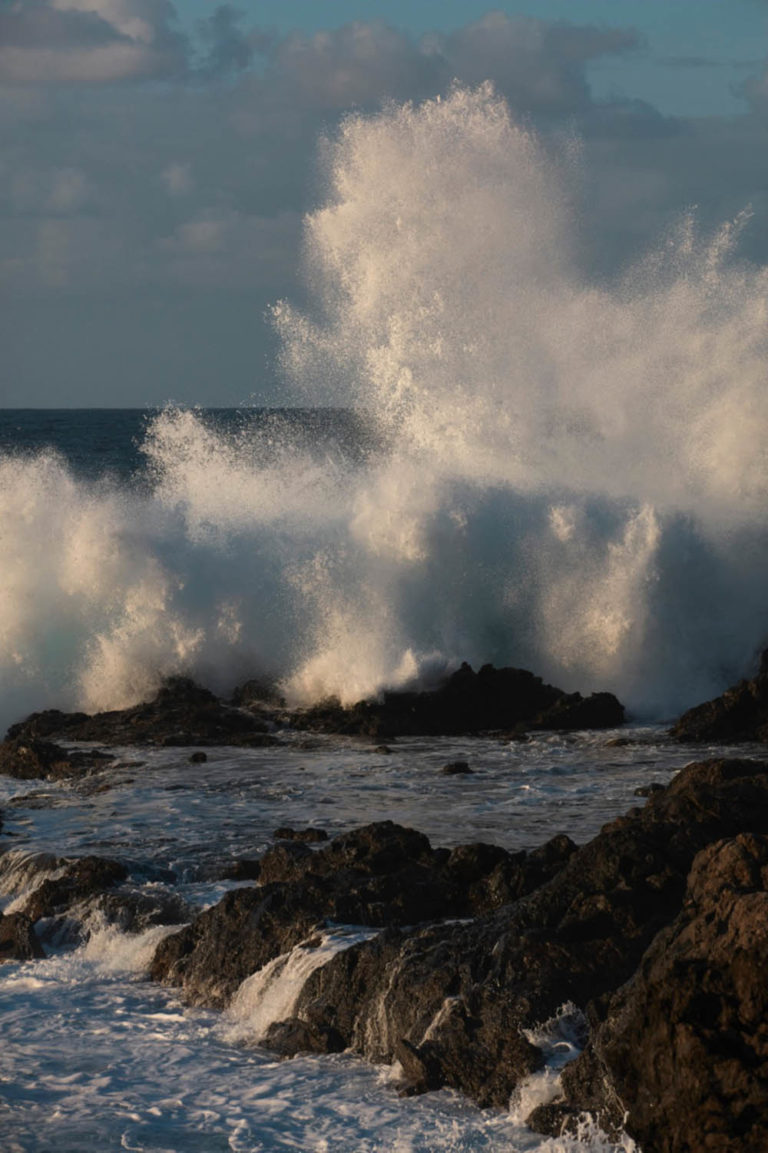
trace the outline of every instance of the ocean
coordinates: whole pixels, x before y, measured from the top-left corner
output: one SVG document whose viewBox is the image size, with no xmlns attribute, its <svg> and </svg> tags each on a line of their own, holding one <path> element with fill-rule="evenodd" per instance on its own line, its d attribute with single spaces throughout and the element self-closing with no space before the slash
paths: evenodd
<svg viewBox="0 0 768 1153">
<path fill-rule="evenodd" d="M 172 869 L 186 898 L 204 908 L 235 883 L 220 880 L 227 859 L 262 852 L 279 824 L 319 824 L 333 834 L 379 818 L 417 827 L 440 846 L 478 840 L 527 849 L 562 831 L 581 844 L 638 800 L 636 787 L 665 781 L 688 760 L 711 752 L 666 743 L 666 722 L 751 671 L 768 634 L 768 461 L 765 453 L 768 274 L 734 259 L 738 222 L 707 238 L 685 217 L 645 260 L 608 285 L 580 273 L 569 196 L 573 150 L 556 156 L 511 119 L 502 101 L 484 89 L 348 120 L 327 156 L 327 199 L 306 221 L 307 305 L 275 304 L 272 318 L 282 341 L 281 368 L 303 401 L 292 409 L 22 410 L 0 411 L 0 726 L 46 707 L 92 711 L 125 707 L 151 696 L 167 676 L 182 672 L 224 696 L 249 677 L 270 681 L 296 707 L 334 694 L 347 704 L 388 687 L 431 686 L 462 661 L 529 668 L 565 690 L 614 691 L 627 707 L 633 744 L 610 745 L 617 733 L 538 734 L 528 743 L 452 738 L 402 740 L 386 758 L 352 739 L 287 736 L 281 748 L 209 750 L 208 764 L 189 766 L 184 751 L 120 749 L 96 776 L 60 783 L 1 780 L 4 909 L 13 909 L 30 883 L 29 854 L 105 854 L 125 861 L 136 884 L 163 887 Z M 400 1100 L 389 1068 L 372 1068 L 351 1057 L 275 1059 L 257 1044 L 265 1022 L 289 1008 L 301 983 L 300 965 L 290 960 L 225 1015 L 189 1009 L 143 976 L 164 926 L 131 936 L 94 921 L 87 943 L 52 945 L 45 960 L 0 968 L 2 1148 L 27 1153 L 92 1148 L 146 1150 L 528 1151 L 627 1150 L 586 1126 L 579 1138 L 541 1139 L 522 1124 L 534 1101 L 550 1096 L 558 1065 L 575 1053 L 567 1005 L 558 1021 L 542 1022 L 551 1062 L 503 1111 L 480 1111 L 448 1091 Z M 445 778 L 438 768 L 456 758 L 470 762 L 473 775 Z"/>
</svg>

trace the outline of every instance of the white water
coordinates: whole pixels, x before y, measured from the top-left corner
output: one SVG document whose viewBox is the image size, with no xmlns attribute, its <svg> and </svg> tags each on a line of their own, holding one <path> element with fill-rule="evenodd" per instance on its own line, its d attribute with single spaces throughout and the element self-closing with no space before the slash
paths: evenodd
<svg viewBox="0 0 768 1153">
<path fill-rule="evenodd" d="M 282 303 L 274 309 L 286 368 L 312 405 L 352 404 L 369 415 L 387 445 L 363 466 L 273 443 L 267 455 L 241 438 L 221 436 L 196 413 L 169 411 L 157 416 L 144 444 L 154 483 L 150 492 L 78 482 L 55 457 L 0 459 L 0 523 L 5 544 L 0 584 L 0 671 L 4 720 L 46 703 L 95 709 L 130 704 L 153 690 L 161 676 L 182 669 L 222 690 L 259 671 L 278 676 L 291 699 L 302 701 L 335 691 L 346 701 L 465 660 L 526 665 L 564 687 L 613 689 L 634 709 L 665 716 L 714 693 L 745 672 L 768 634 L 766 500 L 768 496 L 767 271 L 738 263 L 733 254 L 743 220 L 703 239 L 687 217 L 645 262 L 611 284 L 592 283 L 580 269 L 573 148 L 557 155 L 512 121 L 504 104 L 488 87 L 348 121 L 326 149 L 327 177 L 322 206 L 306 220 L 307 313 Z"/>
<path fill-rule="evenodd" d="M 509 1111 L 480 1111 L 449 1091 L 403 1100 L 396 1095 L 397 1069 L 371 1067 L 349 1056 L 278 1061 L 254 1043 L 272 1021 L 291 1015 L 303 980 L 312 968 L 361 936 L 338 927 L 299 947 L 245 981 L 227 1014 L 184 1009 L 171 991 L 141 980 L 154 949 L 168 929 L 162 925 L 129 937 L 94 914 L 88 918 L 89 939 L 77 949 L 53 951 L 43 962 L 0 965 L 0 1116 L 2 1153 L 81 1153 L 85 1149 L 128 1149 L 172 1153 L 292 1150 L 347 1153 L 631 1153 L 633 1144 L 612 1145 L 586 1122 L 580 1138 L 550 1140 L 534 1135 L 523 1124 L 527 1109 L 552 1095 L 561 1062 L 576 1053 L 570 1011 L 531 1038 L 547 1052 L 550 1068 L 522 1085 Z M 312 748 L 211 749 L 207 765 L 188 765 L 186 749 L 148 750 L 146 765 L 127 767 L 125 753 L 91 779 L 61 783 L 0 781 L 0 804 L 5 820 L 2 848 L 15 847 L 0 876 L 5 901 L 10 902 L 47 874 L 47 863 L 30 857 L 34 850 L 52 849 L 61 857 L 98 853 L 125 860 L 137 885 L 144 874 L 148 892 L 162 886 L 160 869 L 175 868 L 180 894 L 196 906 L 215 902 L 231 884 L 217 879 L 227 858 L 261 853 L 276 825 L 324 825 L 334 833 L 371 819 L 390 818 L 428 831 L 435 845 L 476 839 L 530 847 L 563 830 L 580 839 L 632 804 L 635 785 L 667 780 L 691 750 L 659 747 L 657 731 L 635 731 L 638 746 L 605 747 L 609 734 L 541 735 L 529 744 L 502 745 L 489 740 L 397 741 L 390 756 L 379 755 L 357 742 L 322 740 Z M 445 777 L 439 766 L 458 757 L 470 760 L 475 773 L 467 778 Z"/>
</svg>

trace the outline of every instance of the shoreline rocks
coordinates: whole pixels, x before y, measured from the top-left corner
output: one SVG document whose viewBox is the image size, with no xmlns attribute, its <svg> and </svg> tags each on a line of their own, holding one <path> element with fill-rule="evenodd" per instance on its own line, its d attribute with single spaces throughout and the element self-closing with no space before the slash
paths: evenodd
<svg viewBox="0 0 768 1153">
<path fill-rule="evenodd" d="M 709 1132 L 763 1134 L 757 1117 L 768 1115 L 768 996 L 758 989 L 768 960 L 768 763 L 722 759 L 690 765 L 645 805 L 612 822 L 581 849 L 558 837 L 532 854 L 510 854 L 489 844 L 434 850 L 420 833 L 385 823 L 353 831 L 314 851 L 301 842 L 281 842 L 262 858 L 259 887 L 238 890 L 159 945 L 151 976 L 177 987 L 190 1003 L 225 1007 L 244 979 L 330 922 L 376 926 L 381 932 L 336 954 L 308 977 L 289 1018 L 274 1023 L 265 1039 L 280 1052 L 352 1050 L 375 1062 L 401 1062 L 408 1093 L 451 1086 L 484 1105 L 505 1107 L 515 1086 L 544 1061 L 526 1033 L 569 1000 L 586 1009 L 593 1032 L 586 1052 L 563 1074 L 564 1098 L 533 1115 L 532 1123 L 555 1132 L 584 1109 L 592 1109 L 605 1126 L 621 1124 L 648 1150 L 678 1153 L 703 1146 Z M 660 1054 L 671 1044 L 677 1071 L 655 1083 L 653 1070 L 667 1068 Z M 671 1086 L 658 1118 L 651 1105 L 668 1080 Z M 726 1104 L 716 1102 L 718 1077 L 731 1088 Z M 705 1147 L 727 1149 L 727 1136 Z"/>
<path fill-rule="evenodd" d="M 750 741 L 768 744 L 768 649 L 763 652 L 757 674 L 752 679 L 743 679 L 716 698 L 687 710 L 677 721 L 670 731 L 670 737 L 681 742 L 703 742 L 736 743 Z"/>
</svg>

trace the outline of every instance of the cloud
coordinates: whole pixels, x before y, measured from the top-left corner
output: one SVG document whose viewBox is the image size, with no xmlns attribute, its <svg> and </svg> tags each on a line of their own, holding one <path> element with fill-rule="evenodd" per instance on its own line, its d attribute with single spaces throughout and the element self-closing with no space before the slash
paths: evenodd
<svg viewBox="0 0 768 1153">
<path fill-rule="evenodd" d="M 168 0 L 11 0 L 11 5 L 0 14 L 0 83 L 8 85 L 95 85 L 175 75 L 185 67 L 185 45 L 183 37 L 173 28 L 175 12 Z"/>
<path fill-rule="evenodd" d="M 607 277 L 649 247 L 693 203 L 707 228 L 752 203 L 756 219 L 744 235 L 747 253 L 768 260 L 768 151 L 763 147 L 768 96 L 765 71 L 750 78 L 744 88 L 751 111 L 730 120 L 689 121 L 667 117 L 643 100 L 596 99 L 588 81 L 591 63 L 644 50 L 636 32 L 490 14 L 454 31 L 417 38 L 381 22 L 363 21 L 311 34 L 277 35 L 252 24 L 251 8 L 221 4 L 185 39 L 169 0 L 13 0 L 0 9 L 0 249 L 0 283 L 8 332 L 2 343 L 8 376 L 20 381 L 17 403 L 25 400 L 30 348 L 43 310 L 53 329 L 65 327 L 71 387 L 98 392 L 111 344 L 130 341 L 134 377 L 156 382 L 158 400 L 167 394 L 160 375 L 171 374 L 175 396 L 198 401 L 220 332 L 247 334 L 247 347 L 270 348 L 271 335 L 260 320 L 269 301 L 303 292 L 297 273 L 302 214 L 317 203 L 317 140 L 333 133 L 347 110 L 373 111 L 385 100 L 414 101 L 448 90 L 453 81 L 472 85 L 490 78 L 518 116 L 556 144 L 577 136 L 583 141 L 581 179 L 569 190 L 581 224 L 583 264 L 589 275 Z M 234 364 L 229 400 L 242 400 L 244 358 L 232 347 L 227 363 Z M 95 314 L 104 326 L 101 360 L 89 357 Z M 44 352 L 35 359 L 37 387 L 44 389 Z M 120 387 L 129 390 L 132 377 L 124 366 Z M 127 390 L 114 400 L 131 403 Z"/>
</svg>

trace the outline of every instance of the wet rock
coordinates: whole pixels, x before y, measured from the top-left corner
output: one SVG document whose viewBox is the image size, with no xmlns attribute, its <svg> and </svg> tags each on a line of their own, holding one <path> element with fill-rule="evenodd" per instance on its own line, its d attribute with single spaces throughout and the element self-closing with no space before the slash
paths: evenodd
<svg viewBox="0 0 768 1153">
<path fill-rule="evenodd" d="M 261 872 L 261 864 L 259 860 L 254 858 L 239 858 L 227 865 L 222 875 L 224 879 L 240 881 L 253 880 L 258 880 Z"/>
<path fill-rule="evenodd" d="M 527 727 L 536 730 L 553 730 L 562 731 L 613 728 L 622 725 L 625 720 L 624 708 L 613 694 L 606 692 L 598 692 L 584 698 L 578 693 L 564 694 L 554 703 L 538 715 Z"/>
<path fill-rule="evenodd" d="M 206 753 L 202 751 L 196 751 L 189 756 L 188 762 L 192 764 L 198 764 L 207 763 L 208 757 Z"/>
<path fill-rule="evenodd" d="M 22 911 L 32 922 L 62 914 L 89 898 L 125 880 L 128 874 L 125 866 L 117 861 L 95 856 L 87 856 L 79 859 L 59 861 L 60 875 L 46 878 L 29 896 L 23 906 Z"/>
<path fill-rule="evenodd" d="M 336 955 L 307 979 L 294 1012 L 301 1018 L 339 1031 L 348 1045 L 375 1061 L 395 1060 L 397 1044 L 405 1038 L 425 1065 L 413 1087 L 443 1083 L 465 1091 L 482 1104 L 503 1105 L 528 1064 L 519 1042 L 525 1031 L 555 1013 L 563 1001 L 598 1004 L 631 976 L 651 942 L 677 915 L 682 905 L 686 877 L 696 853 L 726 830 L 768 829 L 768 765 L 743 761 L 716 761 L 688 767 L 664 792 L 651 797 L 646 807 L 609 824 L 591 843 L 571 853 L 550 879 L 518 900 L 465 923 L 443 924 L 386 934 Z"/>
<path fill-rule="evenodd" d="M 758 673 L 754 678 L 742 680 L 718 697 L 686 711 L 678 720 L 670 732 L 671 737 L 684 742 L 720 742 L 724 743 L 745 741 L 768 742 L 768 649 L 763 652 Z"/>
<path fill-rule="evenodd" d="M 319 850 L 299 841 L 279 841 L 260 860 L 258 889 L 238 889 L 159 946 L 153 965 L 154 978 L 181 986 L 190 1001 L 223 1006 L 243 979 L 302 940 L 323 920 L 377 927 L 411 925 L 496 907 L 513 889 L 517 893 L 562 866 L 556 852 L 547 865 L 532 854 L 512 854 L 492 846 L 468 846 L 465 851 L 433 849 L 425 835 L 389 822 L 380 822 L 336 837 Z"/>
<path fill-rule="evenodd" d="M 282 826 L 273 832 L 273 838 L 278 839 L 296 841 L 307 843 L 320 843 L 328 840 L 328 834 L 324 829 L 313 827 L 309 827 L 299 830 L 286 826 Z"/>
<path fill-rule="evenodd" d="M 35 933 L 31 920 L 22 913 L 18 912 L 10 914 L 0 914 L 0 963 L 11 961 L 24 961 L 44 957 L 44 951 Z"/>
<path fill-rule="evenodd" d="M 12 742 L 53 737 L 73 741 L 96 741 L 113 745 L 154 745 L 172 747 L 222 745 L 226 746 L 259 747 L 278 743 L 268 732 L 266 723 L 250 713 L 223 704 L 210 692 L 184 677 L 172 677 L 167 680 L 153 699 L 128 709 L 104 712 L 89 716 L 81 713 L 65 714 L 53 709 L 33 715 L 8 729 L 8 740 Z"/>
<path fill-rule="evenodd" d="M 96 750 L 83 751 L 66 749 L 50 741 L 38 738 L 18 736 L 0 743 L 0 774 L 24 780 L 35 779 L 57 780 L 82 777 L 101 768 L 113 758 Z"/>
<path fill-rule="evenodd" d="M 768 835 L 743 834 L 711 844 L 695 858 L 689 877 L 684 907 L 675 921 L 654 940 L 631 981 L 615 994 L 589 1048 L 564 1084 L 571 1101 L 587 1086 L 595 1109 L 610 1120 L 618 1114 L 617 1104 L 628 1113 L 626 1127 L 644 1148 L 673 1153 L 701 1148 L 724 1153 L 733 1149 L 756 1151 L 768 1148 L 768 955 Z"/>
<path fill-rule="evenodd" d="M 466 662 L 436 690 L 417 692 L 387 692 L 378 700 L 362 701 L 346 709 L 334 698 L 290 716 L 294 727 L 320 731 L 363 735 L 376 738 L 404 735 L 453 735 L 493 730 L 513 730 L 518 726 L 559 729 L 614 726 L 624 722 L 624 709 L 610 693 L 595 694 L 585 701 L 579 694 L 568 694 L 544 682 L 529 671 L 485 665 L 476 674 Z"/>
<path fill-rule="evenodd" d="M 454 761 L 444 765 L 441 770 L 442 774 L 447 775 L 471 775 L 473 771 L 467 761 Z"/>
<path fill-rule="evenodd" d="M 647 798 L 655 793 L 662 791 L 665 786 L 660 783 L 656 782 L 645 785 L 636 787 L 634 790 L 634 796 Z"/>
</svg>

